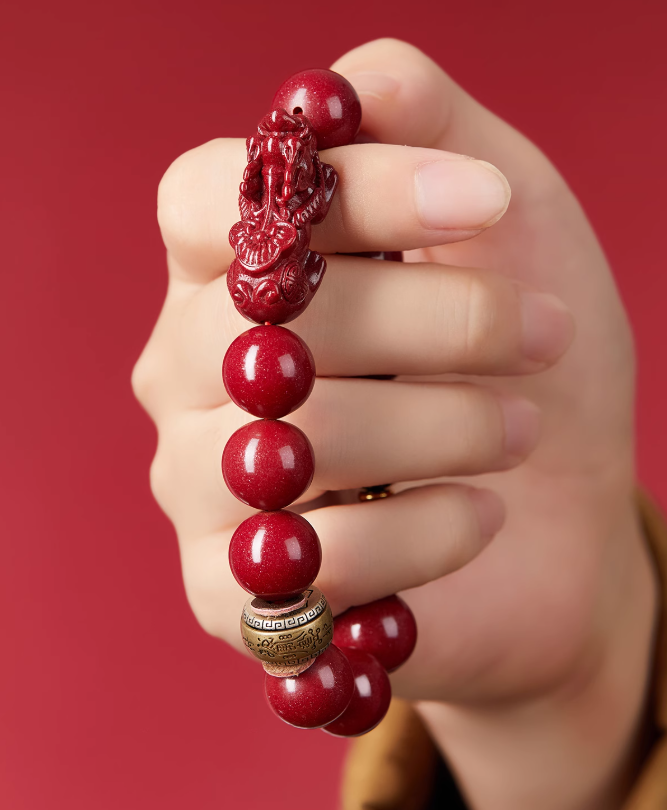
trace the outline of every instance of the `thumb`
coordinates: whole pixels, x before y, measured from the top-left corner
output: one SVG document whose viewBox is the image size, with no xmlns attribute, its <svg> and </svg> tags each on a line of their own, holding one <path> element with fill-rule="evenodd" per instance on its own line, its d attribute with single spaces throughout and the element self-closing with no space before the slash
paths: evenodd
<svg viewBox="0 0 667 810">
<path fill-rule="evenodd" d="M 544 189 L 545 181 L 552 185 L 563 181 L 545 156 L 525 137 L 476 101 L 459 86 L 434 62 L 414 46 L 395 39 L 379 39 L 351 50 L 331 67 L 351 81 L 360 96 L 363 111 L 362 131 L 383 143 L 428 147 L 457 152 L 488 161 L 499 167 L 508 178 L 514 195 L 529 177 L 529 187 L 524 189 L 524 194 L 536 189 Z"/>
</svg>

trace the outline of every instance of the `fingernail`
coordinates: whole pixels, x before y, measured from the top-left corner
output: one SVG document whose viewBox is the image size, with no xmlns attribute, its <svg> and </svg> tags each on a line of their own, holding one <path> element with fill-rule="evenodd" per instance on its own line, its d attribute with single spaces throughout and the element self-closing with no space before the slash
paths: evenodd
<svg viewBox="0 0 667 810">
<path fill-rule="evenodd" d="M 539 440 L 541 424 L 540 412 L 536 405 L 528 400 L 509 395 L 501 395 L 501 407 L 503 412 L 505 432 L 504 448 L 506 456 L 513 460 L 524 459 L 535 447 Z"/>
<path fill-rule="evenodd" d="M 488 490 L 470 488 L 469 495 L 476 513 L 479 525 L 480 535 L 484 540 L 490 540 L 502 527 L 505 521 L 505 506 L 503 501 L 495 492 Z"/>
<path fill-rule="evenodd" d="M 381 72 L 371 71 L 366 71 L 345 75 L 360 96 L 365 95 L 374 97 L 381 100 L 386 100 L 396 95 L 400 86 L 398 80 L 387 74 Z"/>
<path fill-rule="evenodd" d="M 556 360 L 568 347 L 573 337 L 574 323 L 571 313 L 559 298 L 551 294 L 519 289 L 522 325 L 522 349 L 526 358 L 536 361 L 547 362 Z"/>
<path fill-rule="evenodd" d="M 505 212 L 509 204 L 511 193 L 507 180 L 495 167 L 484 161 L 467 159 L 463 156 L 450 155 L 452 157 L 419 165 L 416 171 L 416 201 L 419 218 L 424 228 L 432 230 L 451 229 L 478 230 L 494 224 Z"/>
</svg>

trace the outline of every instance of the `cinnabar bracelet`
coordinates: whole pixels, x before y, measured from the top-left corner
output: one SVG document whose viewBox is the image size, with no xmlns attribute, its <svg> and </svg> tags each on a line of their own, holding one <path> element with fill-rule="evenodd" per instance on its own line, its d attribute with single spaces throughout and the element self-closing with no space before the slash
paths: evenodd
<svg viewBox="0 0 667 810">
<path fill-rule="evenodd" d="M 232 537 L 229 552 L 231 570 L 241 586 L 253 596 L 244 607 L 241 626 L 244 643 L 266 668 L 265 693 L 270 706 L 280 718 L 299 728 L 321 728 L 338 736 L 357 736 L 376 726 L 387 711 L 391 695 L 387 673 L 407 660 L 416 643 L 416 624 L 407 604 L 395 596 L 350 609 L 336 620 L 335 630 L 326 597 L 312 585 L 320 569 L 322 547 L 308 520 L 285 509 L 308 489 L 315 469 L 311 444 L 299 428 L 279 420 L 301 406 L 311 393 L 315 379 L 315 364 L 311 352 L 301 338 L 278 324 L 289 323 L 306 308 L 321 284 L 327 266 L 324 257 L 310 249 L 311 226 L 324 220 L 339 181 L 334 167 L 320 161 L 318 149 L 347 145 L 355 140 L 361 123 L 361 106 L 356 92 L 344 78 L 329 70 L 309 70 L 289 78 L 276 93 L 272 109 L 261 121 L 256 135 L 247 139 L 247 163 L 240 188 L 239 204 L 241 219 L 229 231 L 235 258 L 227 273 L 228 289 L 240 314 L 259 325 L 239 336 L 229 347 L 223 362 L 223 380 L 231 400 L 258 419 L 233 433 L 223 450 L 222 469 L 227 486 L 238 499 L 262 511 L 242 523 Z M 388 495 L 386 484 L 366 488 L 367 500 Z M 400 254 L 375 253 L 370 258 L 400 259 Z"/>
</svg>

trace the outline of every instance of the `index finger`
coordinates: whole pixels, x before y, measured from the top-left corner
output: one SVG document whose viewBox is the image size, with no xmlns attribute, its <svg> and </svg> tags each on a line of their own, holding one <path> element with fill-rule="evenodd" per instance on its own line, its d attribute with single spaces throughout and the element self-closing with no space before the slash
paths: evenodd
<svg viewBox="0 0 667 810">
<path fill-rule="evenodd" d="M 311 246 L 322 253 L 406 250 L 437 245 L 469 238 L 496 221 L 504 212 L 509 202 L 509 187 L 503 175 L 490 164 L 460 155 L 432 149 L 380 144 L 362 144 L 326 150 L 321 154 L 340 174 L 340 184 L 326 220 L 313 228 Z M 161 182 L 158 197 L 158 216 L 165 244 L 175 262 L 171 265 L 189 281 L 205 283 L 224 273 L 234 257 L 228 239 L 229 230 L 238 219 L 238 185 L 243 173 L 246 155 L 244 142 L 239 139 L 218 139 L 188 152 L 174 162 Z"/>
</svg>

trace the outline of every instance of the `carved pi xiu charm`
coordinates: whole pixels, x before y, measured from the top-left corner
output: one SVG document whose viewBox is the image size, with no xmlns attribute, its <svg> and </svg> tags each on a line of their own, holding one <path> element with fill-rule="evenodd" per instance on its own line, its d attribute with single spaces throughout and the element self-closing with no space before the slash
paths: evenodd
<svg viewBox="0 0 667 810">
<path fill-rule="evenodd" d="M 292 613 L 270 618 L 256 611 L 253 604 L 258 600 L 250 598 L 245 604 L 241 622 L 241 630 L 244 643 L 251 653 L 260 660 L 271 674 L 284 677 L 293 675 L 308 668 L 315 658 L 327 648 L 333 637 L 333 617 L 326 599 L 318 588 L 313 587 L 304 593 L 305 603 Z"/>
<path fill-rule="evenodd" d="M 229 238 L 236 255 L 227 274 L 228 288 L 238 311 L 252 322 L 277 324 L 290 322 L 307 307 L 320 284 L 326 268 L 325 258 L 309 249 L 311 225 L 321 222 L 327 214 L 338 180 L 335 168 L 321 162 L 316 147 L 316 135 L 304 114 L 288 114 L 284 109 L 275 109 L 264 117 L 258 126 L 258 134 L 247 139 L 247 163 L 240 188 L 239 205 L 241 220 L 232 227 Z"/>
</svg>

